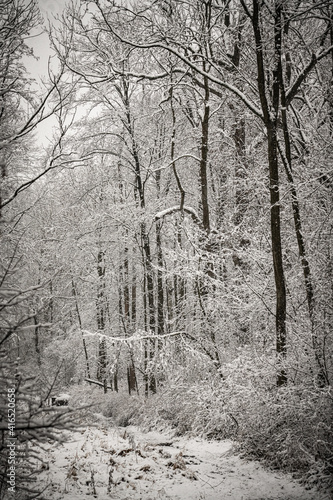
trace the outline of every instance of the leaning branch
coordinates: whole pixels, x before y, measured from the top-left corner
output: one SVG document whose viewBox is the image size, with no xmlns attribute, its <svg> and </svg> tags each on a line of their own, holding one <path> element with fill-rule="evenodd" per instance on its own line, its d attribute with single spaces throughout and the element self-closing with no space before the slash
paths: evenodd
<svg viewBox="0 0 333 500">
<path fill-rule="evenodd" d="M 177 206 L 170 207 L 166 209 L 155 214 L 154 218 L 154 222 L 161 219 L 168 215 L 171 215 L 177 212 L 182 211 L 186 213 L 191 216 L 193 220 L 196 224 L 201 225 L 201 221 L 196 211 L 192 207 L 186 206 L 181 207 L 177 205 Z"/>
<path fill-rule="evenodd" d="M 95 384 L 100 386 L 104 388 L 105 387 L 103 383 L 93 380 L 89 378 L 85 378 L 84 380 L 90 384 Z M 113 388 L 111 386 L 107 386 L 108 389 L 112 390 Z"/>
<path fill-rule="evenodd" d="M 287 107 L 291 103 L 296 94 L 297 94 L 298 90 L 307 76 L 312 70 L 319 61 L 328 55 L 333 51 L 333 44 L 325 50 L 316 54 L 312 54 L 311 60 L 308 64 L 299 75 L 289 90 L 286 94 L 286 101 Z"/>
<path fill-rule="evenodd" d="M 69 160 L 64 160 L 59 163 L 56 162 L 60 155 L 59 154 L 56 158 L 52 158 L 48 167 L 39 174 L 31 179 L 22 184 L 16 189 L 12 195 L 1 203 L 0 204 L 0 211 L 4 207 L 9 204 L 22 192 L 29 188 L 33 184 L 46 175 L 50 171 L 56 169 L 68 167 L 70 164 L 73 168 L 74 163 L 76 167 L 88 158 L 86 157 L 77 159 Z"/>
<path fill-rule="evenodd" d="M 182 335 L 186 332 L 182 331 L 178 331 L 160 335 L 149 334 L 139 335 L 133 335 L 129 337 L 118 337 L 108 336 L 99 332 L 91 332 L 84 330 L 83 332 L 85 336 L 94 336 L 98 335 L 100 338 L 104 338 L 109 341 L 114 342 L 120 342 L 125 343 L 150 339 L 158 339 L 167 338 L 175 336 Z"/>
<path fill-rule="evenodd" d="M 31 115 L 18 131 L 12 135 L 4 139 L 0 143 L 0 150 L 28 134 L 38 125 L 54 114 L 58 107 L 58 105 L 54 106 L 48 113 L 44 114 L 45 109 L 46 105 L 49 101 L 52 94 L 57 87 L 62 77 L 63 68 L 50 88 L 45 95 L 41 100 Z"/>
</svg>

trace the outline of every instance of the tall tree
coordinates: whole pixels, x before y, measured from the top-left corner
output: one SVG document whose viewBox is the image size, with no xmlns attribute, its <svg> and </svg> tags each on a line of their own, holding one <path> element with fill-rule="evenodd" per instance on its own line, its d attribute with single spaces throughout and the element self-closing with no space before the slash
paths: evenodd
<svg viewBox="0 0 333 500">
<path fill-rule="evenodd" d="M 278 146 L 278 134 L 281 116 L 281 88 L 279 82 L 279 75 L 283 70 L 283 13 L 282 2 L 273 2 L 269 6 L 257 0 L 252 0 L 252 6 L 241 0 L 239 6 L 246 16 L 251 27 L 255 54 L 257 87 L 251 85 L 245 92 L 239 85 L 235 85 L 223 66 L 222 69 L 214 65 L 215 72 L 210 72 L 200 64 L 203 59 L 207 65 L 211 60 L 211 54 L 215 52 L 228 61 L 228 53 L 219 47 L 218 36 L 211 42 L 209 55 L 204 54 L 202 45 L 198 39 L 194 37 L 190 40 L 185 35 L 169 37 L 166 44 L 163 34 L 163 28 L 159 18 L 154 13 L 155 4 L 150 5 L 152 12 L 150 24 L 145 17 L 147 26 L 146 39 L 141 36 L 139 40 L 131 39 L 112 26 L 111 28 L 115 36 L 125 44 L 138 51 L 145 51 L 150 48 L 168 52 L 177 58 L 187 69 L 177 66 L 177 72 L 184 73 L 191 71 L 210 82 L 211 87 L 210 91 L 219 94 L 217 87 L 225 89 L 238 97 L 252 113 L 263 121 L 267 134 L 267 158 L 269 169 L 271 229 L 271 240 L 275 286 L 276 304 L 275 316 L 276 320 L 276 349 L 279 357 L 285 358 L 286 354 L 287 337 L 286 324 L 287 302 L 281 230 L 281 209 Z M 320 38 L 307 63 L 303 64 L 291 85 L 285 99 L 285 105 L 290 106 L 302 87 L 305 80 L 321 59 L 329 55 L 332 50 L 331 46 L 324 48 Z M 305 18 L 309 21 L 318 7 L 302 2 L 293 9 L 293 15 L 303 23 Z M 277 381 L 278 385 L 284 385 L 287 380 L 285 370 L 281 367 Z M 188 4 L 180 2 L 176 12 L 179 16 L 188 9 Z M 124 12 L 135 22 L 136 18 L 135 10 L 124 8 Z M 222 3 L 214 5 L 216 18 L 225 7 Z M 243 60 L 238 72 L 251 73 L 251 68 L 245 67 Z M 204 7 L 209 10 L 213 4 L 199 1 L 198 8 Z M 155 23 L 161 29 L 152 31 L 153 35 L 148 35 L 149 27 Z M 324 20 L 319 29 L 326 31 L 327 27 Z M 285 70 L 290 73 L 290 67 L 288 63 Z M 131 76 L 135 76 L 135 72 L 130 72 Z M 146 78 L 152 78 L 147 72 Z"/>
</svg>

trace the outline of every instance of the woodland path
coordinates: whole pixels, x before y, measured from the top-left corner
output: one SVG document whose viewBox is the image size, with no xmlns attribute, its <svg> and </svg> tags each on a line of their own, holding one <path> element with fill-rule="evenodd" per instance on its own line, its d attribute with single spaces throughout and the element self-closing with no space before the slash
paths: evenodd
<svg viewBox="0 0 333 500">
<path fill-rule="evenodd" d="M 315 492 L 306 490 L 289 476 L 266 470 L 257 462 L 241 459 L 232 452 L 232 441 L 213 442 L 195 438 L 176 437 L 169 433 L 156 431 L 144 433 L 135 427 L 117 428 L 105 425 L 96 427 L 88 427 L 79 431 L 67 433 L 65 443 L 50 446 L 43 453 L 43 464 L 37 479 L 39 487 L 50 484 L 44 495 L 46 500 L 80 500 L 84 498 L 96 498 L 100 500 L 277 500 L 325 500 L 325 497 Z"/>
</svg>

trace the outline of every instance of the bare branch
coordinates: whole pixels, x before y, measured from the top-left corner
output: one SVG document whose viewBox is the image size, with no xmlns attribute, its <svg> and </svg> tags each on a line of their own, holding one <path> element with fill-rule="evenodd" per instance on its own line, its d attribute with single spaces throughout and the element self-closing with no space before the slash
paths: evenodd
<svg viewBox="0 0 333 500">
<path fill-rule="evenodd" d="M 286 93 L 286 101 L 287 107 L 291 103 L 308 74 L 309 74 L 319 61 L 328 55 L 333 51 L 333 44 L 325 50 L 320 49 L 320 51 L 315 54 L 312 54 L 312 58 L 308 64 L 299 75 L 294 83 L 291 87 Z"/>
</svg>

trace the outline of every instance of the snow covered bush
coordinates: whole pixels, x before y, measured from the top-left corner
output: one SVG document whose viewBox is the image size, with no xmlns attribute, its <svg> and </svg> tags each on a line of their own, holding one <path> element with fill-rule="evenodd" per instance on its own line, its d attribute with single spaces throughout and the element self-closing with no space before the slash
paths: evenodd
<svg viewBox="0 0 333 500">
<path fill-rule="evenodd" d="M 332 454 L 333 434 L 332 425 L 333 403 L 331 387 L 319 388 L 310 380 L 295 384 L 291 382 L 286 386 L 278 388 L 273 384 L 275 372 L 274 365 L 265 357 L 255 360 L 249 356 L 241 356 L 228 366 L 226 380 L 222 382 L 220 388 L 229 411 L 234 415 L 238 422 L 238 436 L 239 448 L 244 452 L 259 459 L 263 459 L 272 467 L 300 474 L 310 482 L 329 483 L 332 473 Z"/>
<path fill-rule="evenodd" d="M 172 427 L 177 435 L 186 434 L 201 436 L 211 439 L 223 439 L 230 438 L 234 440 L 240 453 L 264 461 L 268 466 L 293 473 L 309 483 L 329 487 L 333 470 L 332 455 L 333 433 L 332 426 L 333 400 L 330 388 L 319 388 L 310 382 L 296 385 L 292 383 L 284 387 L 277 388 L 275 384 L 276 374 L 274 359 L 267 356 L 257 357 L 250 353 L 242 353 L 231 363 L 224 367 L 223 376 L 189 383 L 179 381 L 175 384 L 169 384 L 154 395 L 147 399 L 133 398 L 117 398 L 117 404 L 112 411 L 117 421 L 140 425 L 146 430 Z"/>
<path fill-rule="evenodd" d="M 75 415 L 69 407 L 61 408 L 48 407 L 46 403 L 49 395 L 49 388 L 45 387 L 41 389 L 39 377 L 28 377 L 24 375 L 24 371 L 20 369 L 19 360 L 15 362 L 10 359 L 7 352 L 3 350 L 0 354 L 0 428 L 2 435 L 0 446 L 0 499 L 11 498 L 18 500 L 26 500 L 30 498 L 36 498 L 41 494 L 36 478 L 36 474 L 40 467 L 40 451 L 46 443 L 62 441 L 63 430 L 70 430 L 76 427 Z"/>
<path fill-rule="evenodd" d="M 145 430 L 160 430 L 172 428 L 177 436 L 185 434 L 217 440 L 233 439 L 240 453 L 264 461 L 268 466 L 293 473 L 309 483 L 329 487 L 332 473 L 332 453 L 333 433 L 331 423 L 333 400 L 330 387 L 319 388 L 309 379 L 303 383 L 290 381 L 288 385 L 280 388 L 276 387 L 276 377 L 275 356 L 266 355 L 256 356 L 253 352 L 242 350 L 232 362 L 225 364 L 222 373 L 201 375 L 196 382 L 183 376 L 174 379 L 173 384 L 169 379 L 155 394 L 148 397 L 111 392 L 104 394 L 99 386 L 77 386 L 70 401 L 75 405 L 93 404 L 91 411 L 100 413 L 109 418 L 118 426 L 138 425 Z"/>
<path fill-rule="evenodd" d="M 143 404 L 140 398 L 136 396 L 129 396 L 126 394 L 111 393 L 109 397 L 106 405 L 104 406 L 103 413 L 106 417 L 111 417 L 116 425 L 122 427 L 126 427 L 132 424 L 135 415 L 141 414 L 141 407 Z"/>
<path fill-rule="evenodd" d="M 332 395 L 329 389 L 320 389 L 313 387 L 291 385 L 271 392 L 254 390 L 242 391 L 242 394 L 238 394 L 238 401 L 231 401 L 234 407 L 238 406 L 239 417 L 239 437 L 240 449 L 249 454 L 259 459 L 264 459 L 270 466 L 303 475 L 310 483 L 330 483 L 333 471 L 332 450 L 333 438 L 332 423 Z M 245 411 L 241 411 L 245 407 Z"/>
</svg>

